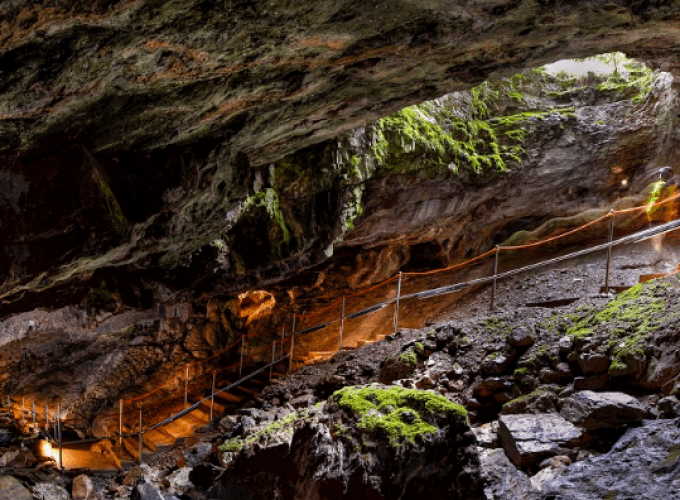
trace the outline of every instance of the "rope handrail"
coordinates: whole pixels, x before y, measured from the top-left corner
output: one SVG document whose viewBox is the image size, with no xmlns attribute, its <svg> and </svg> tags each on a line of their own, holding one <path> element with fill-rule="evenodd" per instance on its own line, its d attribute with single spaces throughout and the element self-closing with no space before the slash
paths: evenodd
<svg viewBox="0 0 680 500">
<path fill-rule="evenodd" d="M 363 309 L 299 331 L 293 331 L 289 338 L 291 342 L 291 351 L 275 360 L 275 346 L 280 342 L 283 351 L 285 339 L 277 339 L 251 353 L 240 361 L 194 378 L 191 383 L 196 383 L 206 377 L 242 366 L 272 347 L 272 361 L 267 364 L 221 389 L 211 392 L 210 396 L 204 398 L 158 423 L 151 425 L 137 433 L 116 433 L 116 437 L 134 437 L 172 422 L 198 408 L 219 393 L 231 390 L 286 359 L 292 360 L 293 352 L 292 345 L 293 337 L 313 332 L 345 319 L 353 319 L 379 310 L 392 303 L 415 298 L 422 299 L 454 292 L 470 286 L 485 284 L 559 262 L 585 255 L 624 244 L 639 242 L 680 229 L 680 219 L 666 223 L 613 240 L 611 234 L 608 242 L 500 273 L 495 270 L 493 276 L 482 277 L 455 284 L 403 295 L 380 302 Z M 614 210 L 583 225 L 561 234 L 540 241 L 518 245 L 500 246 L 460 263 L 441 269 L 423 272 L 409 272 L 394 276 L 363 290 L 345 296 L 345 299 L 362 295 L 387 284 L 399 278 L 401 285 L 401 276 L 419 276 L 435 274 L 461 268 L 479 261 L 502 250 L 518 250 L 544 245 L 580 232 L 604 220 L 612 218 L 617 214 L 646 210 L 680 199 L 679 193 L 660 201 L 626 209 Z M 230 345 L 207 358 L 186 364 L 183 369 L 204 364 L 226 353 L 248 338 L 265 335 L 279 330 L 269 332 L 253 332 L 242 335 Z M 38 403 L 32 398 L 31 403 L 32 408 L 26 408 L 24 399 L 20 407 L 17 399 L 5 394 L 0 394 L 0 398 L 5 398 L 1 403 L 9 402 L 8 409 L 22 410 L 22 415 L 42 412 L 45 402 Z M 147 398 L 174 383 L 177 374 L 165 383 L 150 391 L 134 398 L 121 400 L 122 403 L 130 404 Z M 298 315 L 301 319 L 316 316 L 336 306 L 343 299 L 337 299 L 322 310 L 313 313 Z M 61 445 L 78 443 L 95 442 L 114 438 L 110 437 L 86 439 L 66 442 L 60 441 Z M 64 420 L 55 410 L 54 416 L 61 423 L 77 419 Z M 155 401 L 156 404 L 171 399 L 176 399 L 176 396 Z"/>
</svg>

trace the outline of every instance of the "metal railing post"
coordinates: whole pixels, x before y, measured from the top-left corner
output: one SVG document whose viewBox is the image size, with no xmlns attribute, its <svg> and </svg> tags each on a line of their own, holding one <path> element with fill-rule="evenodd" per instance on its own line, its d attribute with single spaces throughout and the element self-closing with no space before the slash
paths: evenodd
<svg viewBox="0 0 680 500">
<path fill-rule="evenodd" d="M 124 403 L 123 399 L 120 400 L 119 413 L 119 436 L 118 443 L 119 441 L 119 446 L 122 446 L 123 423 L 123 411 Z"/>
<path fill-rule="evenodd" d="M 495 303 L 497 283 L 498 266 L 499 258 L 500 248 L 497 244 L 495 250 L 495 255 L 493 277 L 492 288 L 490 310 L 495 311 Z"/>
<path fill-rule="evenodd" d="M 20 419 L 20 420 L 24 420 L 25 416 L 25 398 L 22 398 L 21 418 Z"/>
<path fill-rule="evenodd" d="M 58 403 L 57 414 L 57 432 L 59 452 L 59 468 L 63 473 L 63 448 L 62 443 L 61 420 L 61 408 L 60 403 Z"/>
<path fill-rule="evenodd" d="M 610 220 L 608 236 L 608 240 L 607 259 L 605 279 L 605 285 L 604 290 L 605 294 L 609 294 L 609 289 L 611 270 L 612 251 L 613 249 L 612 244 L 613 240 L 614 228 L 614 211 L 615 210 L 611 209 L 609 215 Z"/>
<path fill-rule="evenodd" d="M 185 408 L 187 405 L 188 407 L 188 393 L 189 373 L 189 366 L 186 367 L 185 380 L 184 401 Z"/>
<path fill-rule="evenodd" d="M 49 407 L 47 401 L 45 404 L 45 429 L 46 433 L 49 433 Z"/>
<path fill-rule="evenodd" d="M 33 427 L 35 430 L 36 426 L 36 408 L 35 401 L 33 398 L 32 403 L 32 413 Z"/>
<path fill-rule="evenodd" d="M 399 313 L 400 299 L 402 279 L 402 273 L 400 270 L 397 288 L 397 293 L 395 305 L 394 322 L 394 328 L 393 333 L 396 334 L 398 330 L 398 319 Z"/>
<path fill-rule="evenodd" d="M 344 294 L 343 293 L 342 301 L 342 305 L 340 321 L 339 336 L 338 346 L 338 350 L 342 350 L 343 344 L 344 318 L 345 320 L 345 310 L 346 298 Z"/>
<path fill-rule="evenodd" d="M 139 411 L 139 441 L 138 445 L 139 449 L 139 463 L 142 464 L 143 462 L 142 450 L 143 446 L 143 431 L 142 406 L 140 406 Z"/>
<path fill-rule="evenodd" d="M 285 345 L 284 347 L 285 339 L 285 325 L 281 330 L 281 357 L 282 359 L 285 355 Z"/>
<path fill-rule="evenodd" d="M 241 349 L 240 356 L 239 373 L 239 377 L 241 377 L 242 373 L 245 344 L 245 334 L 242 338 Z"/>
<path fill-rule="evenodd" d="M 210 419 L 211 425 L 213 421 L 214 409 L 215 396 L 216 386 L 216 371 L 213 370 L 213 376 L 212 387 L 211 398 L 210 415 Z"/>
</svg>

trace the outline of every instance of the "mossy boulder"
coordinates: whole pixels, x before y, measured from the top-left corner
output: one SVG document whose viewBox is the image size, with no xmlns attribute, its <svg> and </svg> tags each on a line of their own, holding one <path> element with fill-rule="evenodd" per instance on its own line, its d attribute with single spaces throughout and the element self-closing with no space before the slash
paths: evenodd
<svg viewBox="0 0 680 500">
<path fill-rule="evenodd" d="M 347 421 L 361 433 L 369 434 L 373 438 L 386 441 L 394 447 L 407 442 L 411 443 L 438 432 L 447 425 L 449 420 L 465 420 L 467 413 L 464 407 L 454 403 L 443 396 L 430 391 L 403 388 L 396 386 L 387 387 L 373 385 L 362 387 L 347 387 L 335 392 L 328 401 L 338 405 L 346 414 L 342 421 Z"/>
<path fill-rule="evenodd" d="M 391 356 L 385 359 L 381 367 L 380 378 L 380 382 L 384 384 L 390 384 L 397 380 L 403 379 L 409 377 L 416 369 L 418 362 L 418 358 L 415 352 L 411 351 L 407 351 L 395 357 Z"/>
</svg>

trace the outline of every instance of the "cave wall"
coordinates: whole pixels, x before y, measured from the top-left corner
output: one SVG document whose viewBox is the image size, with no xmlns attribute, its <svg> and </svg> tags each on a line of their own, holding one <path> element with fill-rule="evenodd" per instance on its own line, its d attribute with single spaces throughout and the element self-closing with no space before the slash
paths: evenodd
<svg viewBox="0 0 680 500">
<path fill-rule="evenodd" d="M 350 1 L 302 3 L 290 1 L 232 2 L 129 0 L 93 2 L 9 1 L 0 6 L 0 171 L 2 175 L 0 204 L 4 233 L 0 263 L 0 308 L 15 312 L 55 301 L 56 292 L 43 300 L 40 292 L 81 279 L 99 269 L 112 266 L 151 270 L 152 276 L 177 289 L 194 287 L 196 276 L 210 275 L 220 249 L 209 245 L 231 229 L 259 189 L 256 172 L 285 156 L 405 106 L 558 59 L 619 50 L 670 72 L 677 71 L 677 6 L 674 2 L 487 0 L 462 3 L 448 0 L 371 2 Z M 320 223 L 327 229 L 307 240 L 294 260 L 282 252 L 280 266 L 245 278 L 237 265 L 227 273 L 235 290 L 282 279 L 325 260 L 343 225 L 326 223 L 345 211 L 346 193 L 329 192 L 311 212 L 324 214 Z"/>
</svg>

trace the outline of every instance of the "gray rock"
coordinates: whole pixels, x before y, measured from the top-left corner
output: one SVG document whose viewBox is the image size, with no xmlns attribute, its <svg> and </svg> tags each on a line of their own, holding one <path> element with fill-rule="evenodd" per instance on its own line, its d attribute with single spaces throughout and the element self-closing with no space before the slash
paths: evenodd
<svg viewBox="0 0 680 500">
<path fill-rule="evenodd" d="M 578 426 L 588 430 L 592 430 L 604 428 L 617 428 L 646 418 L 650 415 L 649 409 L 634 398 L 623 393 L 614 392 L 598 393 L 591 391 L 582 391 L 574 394 L 565 400 L 560 414 L 568 420 Z"/>
<path fill-rule="evenodd" d="M 608 377 L 606 373 L 601 374 L 588 377 L 576 377 L 574 380 L 574 391 L 595 390 L 602 389 L 606 384 L 608 380 Z"/>
<path fill-rule="evenodd" d="M 658 401 L 657 407 L 659 412 L 659 418 L 674 418 L 680 416 L 680 400 L 675 396 L 668 396 Z"/>
<path fill-rule="evenodd" d="M 194 484 L 190 481 L 189 476 L 193 468 L 191 467 L 184 467 L 177 470 L 168 476 L 167 475 L 168 493 L 182 495 L 186 490 L 193 488 Z"/>
<path fill-rule="evenodd" d="M 574 342 L 573 337 L 569 336 L 564 336 L 558 340 L 558 345 L 560 352 L 565 354 L 570 352 L 572 350 Z"/>
<path fill-rule="evenodd" d="M 512 331 L 508 337 L 507 341 L 511 345 L 515 347 L 528 347 L 532 345 L 535 341 L 535 336 L 527 327 L 521 326 Z"/>
<path fill-rule="evenodd" d="M 536 474 L 530 478 L 530 482 L 532 487 L 538 492 L 542 492 L 544 488 L 544 484 L 548 483 L 564 473 L 566 471 L 566 467 L 563 465 L 555 467 L 551 466 L 544 468 Z"/>
<path fill-rule="evenodd" d="M 10 476 L 0 476 L 0 500 L 33 500 L 33 495 L 16 479 Z"/>
<path fill-rule="evenodd" d="M 79 500 L 86 500 L 91 498 L 94 492 L 94 486 L 92 480 L 89 476 L 85 475 L 80 475 L 73 479 L 72 488 L 72 495 L 74 499 Z"/>
<path fill-rule="evenodd" d="M 485 500 L 538 500 L 538 495 L 533 490 L 529 477 L 523 472 L 518 470 L 509 460 L 505 453 L 501 450 L 480 450 L 481 474 L 484 484 L 484 496 Z"/>
<path fill-rule="evenodd" d="M 0 429 L 0 446 L 6 446 L 11 443 L 15 440 L 16 436 L 13 430 L 9 429 Z"/>
<path fill-rule="evenodd" d="M 609 359 L 606 355 L 599 353 L 583 353 L 578 358 L 578 364 L 580 368 L 585 375 L 602 373 L 607 371 L 609 367 Z"/>
<path fill-rule="evenodd" d="M 499 435 L 501 443 L 511 461 L 518 467 L 540 461 L 545 458 L 569 453 L 569 449 L 580 445 L 583 438 L 583 432 L 558 414 L 538 414 L 536 415 L 502 415 L 499 419 Z"/>
<path fill-rule="evenodd" d="M 543 498 L 551 498 L 562 500 L 600 500 L 604 499 L 633 500 L 680 500 L 680 480 L 678 473 L 680 466 L 680 420 L 666 420 L 644 421 L 641 427 L 628 429 L 625 433 L 608 453 L 572 464 L 558 477 L 542 485 Z"/>
<path fill-rule="evenodd" d="M 208 442 L 204 442 L 198 444 L 190 450 L 184 454 L 187 464 L 191 466 L 195 466 L 202 462 L 206 461 L 212 453 L 212 443 Z"/>
<path fill-rule="evenodd" d="M 67 491 L 59 485 L 52 483 L 43 482 L 35 485 L 32 489 L 35 497 L 40 500 L 70 500 L 71 498 Z"/>
<path fill-rule="evenodd" d="M 164 498 L 157 487 L 153 484 L 145 477 L 144 480 L 137 484 L 132 491 L 131 496 L 131 500 L 164 500 Z"/>
<path fill-rule="evenodd" d="M 477 442 L 477 446 L 484 448 L 498 448 L 498 421 L 492 421 L 494 422 L 486 423 L 479 427 L 473 427 L 472 430 Z"/>
<path fill-rule="evenodd" d="M 492 352 L 481 361 L 481 368 L 483 372 L 489 375 L 501 375 L 507 372 L 516 356 L 516 353 L 514 349 L 510 348 L 503 351 Z"/>
</svg>

